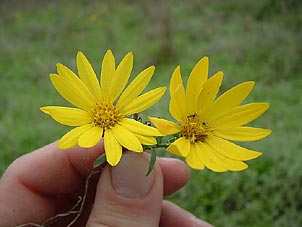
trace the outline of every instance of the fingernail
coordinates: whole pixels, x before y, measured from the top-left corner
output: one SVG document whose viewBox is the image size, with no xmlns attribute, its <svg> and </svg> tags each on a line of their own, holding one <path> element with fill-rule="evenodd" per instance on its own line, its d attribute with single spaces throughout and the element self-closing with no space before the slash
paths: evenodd
<svg viewBox="0 0 302 227">
<path fill-rule="evenodd" d="M 146 177 L 147 170 L 149 165 L 149 161 L 144 154 L 131 152 L 127 152 L 123 154 L 123 155 L 121 160 L 118 165 L 112 168 L 111 171 L 112 184 L 115 191 L 122 196 L 128 198 L 144 198 L 149 192 L 151 188 L 154 181 L 154 171 L 152 171 L 150 175 Z"/>
</svg>

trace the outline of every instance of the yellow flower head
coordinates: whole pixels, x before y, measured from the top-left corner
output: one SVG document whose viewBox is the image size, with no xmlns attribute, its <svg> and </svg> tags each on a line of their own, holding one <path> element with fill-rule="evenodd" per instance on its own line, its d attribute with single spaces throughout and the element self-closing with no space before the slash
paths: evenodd
<svg viewBox="0 0 302 227">
<path fill-rule="evenodd" d="M 104 137 L 104 143 L 107 161 L 112 166 L 117 165 L 121 158 L 122 154 L 122 147 L 137 152 L 143 152 L 142 144 L 147 145 L 152 145 L 157 143 L 155 137 L 161 135 L 158 130 L 152 127 L 148 126 L 126 116 L 141 112 L 153 105 L 161 98 L 167 88 L 163 87 L 157 88 L 140 95 L 149 82 L 153 74 L 155 68 L 152 66 L 139 73 L 133 81 L 125 88 L 130 76 L 133 65 L 133 53 L 127 53 L 116 68 L 115 63 L 115 58 L 109 49 L 103 59 L 101 71 L 100 82 L 98 80 L 95 72 L 87 59 L 82 52 L 78 52 L 76 60 L 79 77 L 68 68 L 61 64 L 57 64 L 57 68 L 58 74 L 51 74 L 50 78 L 55 88 L 65 99 L 77 108 L 54 106 L 41 107 L 41 111 L 49 115 L 58 122 L 64 125 L 76 127 L 61 138 L 58 144 L 60 149 L 65 149 L 77 146 L 86 148 L 94 146 Z"/>
<path fill-rule="evenodd" d="M 204 169 L 205 166 L 209 169 L 216 172 L 231 171 L 239 171 L 248 168 L 247 164 L 243 162 L 260 156 L 262 153 L 244 148 L 233 143 L 227 140 L 238 141 L 255 141 L 264 138 L 270 134 L 272 130 L 243 126 L 252 121 L 265 112 L 269 108 L 269 103 L 260 102 L 240 105 L 250 93 L 254 85 L 254 81 L 244 82 L 234 87 L 224 93 L 216 99 L 217 94 L 221 85 L 224 74 L 220 71 L 208 79 L 208 58 L 204 57 L 194 67 L 188 79 L 186 89 L 184 87 L 182 80 L 179 66 L 174 70 L 170 83 L 170 94 L 171 98 L 169 107 L 171 115 L 178 121 L 178 124 L 164 119 L 154 118 L 149 118 L 152 123 L 157 127 L 160 132 L 167 135 L 178 133 L 182 136 L 172 143 L 166 150 L 172 153 L 184 157 L 189 166 L 195 169 Z"/>
</svg>

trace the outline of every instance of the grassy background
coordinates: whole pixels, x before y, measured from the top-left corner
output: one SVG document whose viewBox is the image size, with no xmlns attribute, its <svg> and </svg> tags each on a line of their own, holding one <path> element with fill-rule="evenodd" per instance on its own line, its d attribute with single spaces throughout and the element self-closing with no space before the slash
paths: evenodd
<svg viewBox="0 0 302 227">
<path fill-rule="evenodd" d="M 264 151 L 264 156 L 249 162 L 250 168 L 244 172 L 219 174 L 208 171 L 192 171 L 192 176 L 185 188 L 169 198 L 198 216 L 217 226 L 302 226 L 302 187 L 302 136 L 300 115 L 302 111 L 301 98 L 302 78 L 302 47 L 301 42 L 302 6 L 300 0 L 228 1 L 208 0 L 143 2 L 137 1 L 70 1 L 66 0 L 46 1 L 32 1 L 2 0 L 0 6 L 0 105 L 0 175 L 13 160 L 22 155 L 61 137 L 69 128 L 55 123 L 40 112 L 38 108 L 44 105 L 63 105 L 67 103 L 56 93 L 49 80 L 49 72 L 56 72 L 55 63 L 60 62 L 75 70 L 75 58 L 77 50 L 82 50 L 90 60 L 98 73 L 102 56 L 107 49 L 111 48 L 119 61 L 127 51 L 133 51 L 135 60 L 134 75 L 149 65 L 156 65 L 157 69 L 151 87 L 166 85 L 175 66 L 181 63 L 183 76 L 187 75 L 195 63 L 203 56 L 210 56 L 210 73 L 223 69 L 225 76 L 223 86 L 223 91 L 243 81 L 255 80 L 257 85 L 247 101 L 268 101 L 271 105 L 270 110 L 252 125 L 270 128 L 274 131 L 268 139 L 245 146 Z M 156 116 L 169 116 L 167 108 L 168 95 L 160 103 L 146 113 Z"/>
</svg>

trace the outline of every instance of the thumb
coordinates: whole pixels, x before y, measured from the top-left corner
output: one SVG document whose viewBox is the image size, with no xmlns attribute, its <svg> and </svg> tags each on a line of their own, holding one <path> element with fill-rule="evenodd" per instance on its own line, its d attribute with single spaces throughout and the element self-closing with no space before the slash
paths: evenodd
<svg viewBox="0 0 302 227">
<path fill-rule="evenodd" d="M 141 153 L 128 152 L 124 153 L 120 162 L 117 166 L 113 167 L 107 166 L 104 169 L 98 182 L 95 201 L 86 227 L 116 226 L 114 227 L 135 226 L 142 226 L 151 227 L 158 226 L 160 217 L 163 192 L 163 182 L 161 170 L 159 166 L 155 164 L 154 168 L 150 175 L 146 177 L 146 173 L 149 165 L 149 156 Z"/>
</svg>

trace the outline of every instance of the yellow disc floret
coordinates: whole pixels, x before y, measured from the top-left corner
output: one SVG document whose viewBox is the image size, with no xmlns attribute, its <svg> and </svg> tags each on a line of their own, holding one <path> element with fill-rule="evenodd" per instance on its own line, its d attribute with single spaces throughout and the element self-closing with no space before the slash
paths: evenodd
<svg viewBox="0 0 302 227">
<path fill-rule="evenodd" d="M 120 112 L 112 103 L 105 101 L 104 100 L 101 104 L 97 105 L 93 111 L 93 122 L 95 126 L 98 126 L 102 128 L 109 129 L 113 127 L 121 118 L 122 117 Z"/>
<path fill-rule="evenodd" d="M 206 123 L 201 121 L 198 115 L 196 114 L 192 114 L 194 115 L 187 116 L 186 120 L 183 123 L 181 127 L 182 129 L 182 134 L 185 138 L 189 139 L 191 143 L 200 142 L 204 141 L 205 137 L 206 138 L 210 131 L 210 129 Z"/>
</svg>

